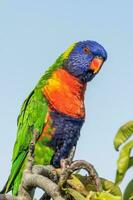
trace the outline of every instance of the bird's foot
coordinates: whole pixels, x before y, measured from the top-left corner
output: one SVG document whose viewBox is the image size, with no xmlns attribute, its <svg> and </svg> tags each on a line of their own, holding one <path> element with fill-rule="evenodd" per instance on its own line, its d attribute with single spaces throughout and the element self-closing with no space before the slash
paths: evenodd
<svg viewBox="0 0 133 200">
<path fill-rule="evenodd" d="M 59 181 L 59 185 L 62 189 L 63 187 L 63 186 L 65 183 L 69 173 L 71 172 L 70 166 L 71 166 L 74 155 L 75 154 L 76 146 L 73 146 L 69 153 L 69 154 L 68 158 L 64 159 L 61 159 L 60 163 L 61 169 L 60 177 Z"/>
<path fill-rule="evenodd" d="M 67 169 L 70 165 L 71 163 L 69 159 L 69 158 L 65 159 L 61 159 L 60 163 L 61 169 L 62 172 Z"/>
<path fill-rule="evenodd" d="M 60 164 L 62 171 L 69 167 L 70 167 L 71 164 L 75 153 L 76 147 L 77 146 L 73 146 L 69 153 L 68 158 L 64 159 L 61 159 Z"/>
<path fill-rule="evenodd" d="M 63 187 L 66 182 L 66 178 L 68 175 L 69 170 L 71 163 L 69 159 L 62 159 L 60 163 L 61 169 L 59 183 L 59 187 L 63 189 Z"/>
</svg>

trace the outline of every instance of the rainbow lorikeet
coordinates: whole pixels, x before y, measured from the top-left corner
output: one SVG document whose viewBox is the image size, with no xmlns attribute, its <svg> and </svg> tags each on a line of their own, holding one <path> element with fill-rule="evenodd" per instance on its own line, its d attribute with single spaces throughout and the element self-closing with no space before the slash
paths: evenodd
<svg viewBox="0 0 133 200">
<path fill-rule="evenodd" d="M 99 71 L 102 65 L 107 58 L 107 54 L 104 48 L 99 44 L 96 41 L 86 41 L 75 43 L 68 48 L 43 75 L 34 89 L 26 99 L 23 104 L 18 119 L 18 127 L 17 136 L 13 151 L 11 172 L 7 182 L 3 190 L 5 193 L 12 190 L 13 194 L 17 195 L 23 172 L 27 158 L 28 149 L 35 130 L 38 134 L 38 139 L 35 145 L 35 149 L 34 153 L 35 157 L 35 164 L 39 164 L 44 165 L 51 164 L 56 167 L 60 167 L 60 160 L 66 158 L 73 146 L 76 146 L 80 134 L 80 130 L 84 122 L 85 118 L 84 95 L 87 82 L 91 81 Z"/>
</svg>

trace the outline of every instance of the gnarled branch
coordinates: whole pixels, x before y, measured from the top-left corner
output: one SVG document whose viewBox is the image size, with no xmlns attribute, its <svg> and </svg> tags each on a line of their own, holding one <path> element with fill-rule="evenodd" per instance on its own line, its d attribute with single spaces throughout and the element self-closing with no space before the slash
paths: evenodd
<svg viewBox="0 0 133 200">
<path fill-rule="evenodd" d="M 49 196 L 54 200 L 64 200 L 66 199 L 66 195 L 62 189 L 64 187 L 62 187 L 67 181 L 71 174 L 80 169 L 84 169 L 89 173 L 89 177 L 91 178 L 93 185 L 95 185 L 97 191 L 101 191 L 101 185 L 100 180 L 96 171 L 93 166 L 89 163 L 85 161 L 81 160 L 79 160 L 72 162 L 75 150 L 75 146 L 70 153 L 69 158 L 61 161 L 61 169 L 57 170 L 53 166 L 49 165 L 44 166 L 40 165 L 33 165 L 34 159 L 34 148 L 36 140 L 36 136 L 37 134 L 35 131 L 34 137 L 30 144 L 29 148 L 28 159 L 25 169 L 23 173 L 22 181 L 19 189 L 18 196 L 14 196 L 6 194 L 4 194 L 0 195 L 0 200 L 33 200 L 34 196 L 34 193 L 36 188 L 40 188 Z"/>
</svg>

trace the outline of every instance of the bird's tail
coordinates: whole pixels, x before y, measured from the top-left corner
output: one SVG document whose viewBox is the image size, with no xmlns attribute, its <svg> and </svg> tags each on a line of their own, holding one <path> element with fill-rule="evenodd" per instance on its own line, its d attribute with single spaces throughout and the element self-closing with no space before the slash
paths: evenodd
<svg viewBox="0 0 133 200">
<path fill-rule="evenodd" d="M 23 172 L 25 165 L 26 158 L 27 152 L 23 152 L 25 153 L 21 153 L 18 158 L 18 159 L 15 160 L 12 165 L 11 172 L 5 185 L 1 191 L 0 190 L 0 194 L 4 194 L 7 193 L 12 190 L 13 195 L 17 196 L 15 195 L 17 195 L 19 186 L 21 182 Z"/>
</svg>

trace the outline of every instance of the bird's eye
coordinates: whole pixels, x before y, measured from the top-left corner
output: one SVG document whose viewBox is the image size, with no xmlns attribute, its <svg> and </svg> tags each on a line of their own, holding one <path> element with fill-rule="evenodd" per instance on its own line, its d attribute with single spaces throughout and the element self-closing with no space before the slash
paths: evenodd
<svg viewBox="0 0 133 200">
<path fill-rule="evenodd" d="M 89 54 L 90 52 L 90 50 L 86 47 L 84 47 L 83 50 L 84 53 Z"/>
</svg>

